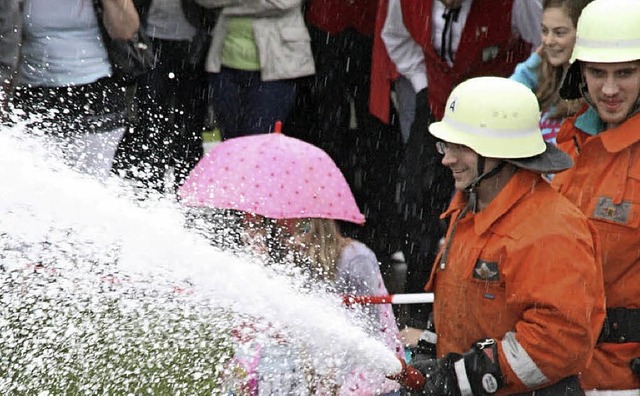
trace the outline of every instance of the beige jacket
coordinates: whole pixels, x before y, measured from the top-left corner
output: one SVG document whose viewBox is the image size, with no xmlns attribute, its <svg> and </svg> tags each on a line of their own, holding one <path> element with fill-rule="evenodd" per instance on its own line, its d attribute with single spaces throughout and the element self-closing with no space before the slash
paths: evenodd
<svg viewBox="0 0 640 396">
<path fill-rule="evenodd" d="M 212 33 L 212 40 L 205 64 L 206 71 L 215 73 L 220 71 L 222 50 L 227 28 L 227 18 L 233 16 L 241 16 L 252 17 L 255 39 L 259 54 L 262 81 L 266 81 L 295 78 L 314 74 L 315 70 L 308 31 L 305 25 L 301 9 L 301 0 L 195 0 L 201 6 L 209 8 L 223 7 L 218 21 Z"/>
</svg>

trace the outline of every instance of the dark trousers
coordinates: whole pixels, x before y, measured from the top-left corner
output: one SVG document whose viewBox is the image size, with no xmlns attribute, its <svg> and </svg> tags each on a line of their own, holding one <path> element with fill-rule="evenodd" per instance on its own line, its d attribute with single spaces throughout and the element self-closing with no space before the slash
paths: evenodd
<svg viewBox="0 0 640 396">
<path fill-rule="evenodd" d="M 396 215 L 394 202 L 396 173 L 401 155 L 402 146 L 397 117 L 393 117 L 390 125 L 385 124 L 370 114 L 368 109 L 372 47 L 372 37 L 364 35 L 353 29 L 348 29 L 336 34 L 330 34 L 309 25 L 316 75 L 298 81 L 299 85 L 296 103 L 285 125 L 285 133 L 316 145 L 328 153 L 342 171 L 354 194 L 359 207 L 368 219 L 364 227 L 343 224 L 344 233 L 360 240 L 369 246 L 383 263 L 388 263 L 387 256 L 400 248 L 394 223 Z M 354 113 L 355 125 L 351 124 Z M 382 266 L 383 274 L 387 268 Z"/>
<path fill-rule="evenodd" d="M 215 114 L 224 139 L 248 135 L 262 134 L 271 132 L 276 121 L 284 122 L 294 103 L 295 91 L 295 82 L 291 79 L 268 81 L 262 81 L 260 71 L 246 71 L 223 67 L 219 73 L 210 74 L 209 80 Z"/>
<path fill-rule="evenodd" d="M 174 168 L 176 187 L 181 184 L 202 155 L 202 133 L 206 111 L 207 89 L 203 65 L 194 65 L 189 62 L 190 41 L 173 41 L 153 39 L 156 61 L 152 70 L 139 79 L 134 104 L 137 108 L 129 129 L 123 138 L 114 161 L 114 170 L 125 177 L 139 181 L 151 188 L 163 189 L 166 170 L 170 167 Z"/>
<path fill-rule="evenodd" d="M 411 126 L 410 134 L 400 169 L 398 188 L 399 194 L 399 206 L 398 227 L 403 233 L 403 250 L 407 263 L 407 280 L 406 289 L 409 294 L 422 292 L 431 272 L 438 248 L 439 241 L 445 234 L 447 224 L 438 217 L 446 210 L 454 191 L 453 179 L 450 170 L 441 164 L 442 155 L 438 154 L 435 146 L 436 140 L 428 131 L 428 125 L 434 121 L 428 106 L 428 94 L 426 88 L 417 94 L 415 118 Z M 424 328 L 431 308 L 428 304 L 411 304 L 409 308 L 409 318 L 405 324 L 413 327 Z"/>
<path fill-rule="evenodd" d="M 126 103 L 126 92 L 124 84 L 117 80 L 110 78 L 103 78 L 92 83 L 74 86 L 50 87 L 17 86 L 11 102 L 15 108 L 23 111 L 30 126 L 37 126 L 49 134 L 59 137 L 67 137 L 75 134 L 94 133 L 113 130 L 124 126 L 124 122 Z"/>
</svg>

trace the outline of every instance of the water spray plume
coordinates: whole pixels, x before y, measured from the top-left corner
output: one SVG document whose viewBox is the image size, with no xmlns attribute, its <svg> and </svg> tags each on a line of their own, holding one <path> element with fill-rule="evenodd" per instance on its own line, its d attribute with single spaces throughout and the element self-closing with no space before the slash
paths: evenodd
<svg viewBox="0 0 640 396">
<path fill-rule="evenodd" d="M 197 316 L 201 305 L 220 308 L 227 312 L 259 318 L 292 337 L 291 342 L 302 345 L 311 355 L 311 360 L 316 369 L 336 372 L 354 364 L 389 375 L 399 374 L 403 367 L 394 354 L 381 342 L 371 337 L 361 328 L 352 324 L 341 304 L 340 298 L 316 293 L 301 294 L 290 279 L 280 276 L 257 262 L 216 249 L 203 237 L 185 228 L 182 208 L 169 198 L 138 202 L 116 178 L 99 181 L 70 170 L 44 148 L 45 140 L 25 137 L 25 132 L 15 129 L 0 132 L 0 178 L 5 184 L 0 193 L 0 271 L 13 274 L 24 270 L 26 264 L 34 264 L 37 260 L 53 262 L 51 267 L 60 273 L 81 277 L 83 273 L 94 277 L 100 289 L 122 287 L 127 282 L 99 282 L 95 268 L 109 267 L 108 271 L 98 270 L 99 275 L 110 276 L 110 270 L 136 287 L 164 290 L 187 285 L 192 294 L 180 293 L 186 307 L 193 306 L 191 313 Z M 137 311 L 136 298 L 131 298 L 119 309 Z M 14 324 L 0 319 L 0 333 L 4 333 Z M 36 319 L 31 334 L 37 338 L 41 330 Z M 72 264 L 47 255 L 63 254 Z M 64 293 L 73 293 L 75 287 L 71 281 Z M 159 304 L 152 304 L 159 312 L 168 297 Z M 42 355 L 33 357 L 46 360 L 48 351 Z M 0 389 L 7 389 L 0 380 Z M 80 375 L 70 371 L 69 376 Z M 180 340 L 164 340 L 171 343 Z"/>
</svg>

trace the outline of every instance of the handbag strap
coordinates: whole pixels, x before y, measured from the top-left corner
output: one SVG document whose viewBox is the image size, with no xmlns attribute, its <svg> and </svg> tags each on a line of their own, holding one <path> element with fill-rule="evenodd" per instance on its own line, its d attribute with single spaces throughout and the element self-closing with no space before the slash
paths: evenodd
<svg viewBox="0 0 640 396">
<path fill-rule="evenodd" d="M 108 33 L 104 24 L 104 11 L 103 7 L 102 0 L 92 0 L 94 10 L 100 30 L 103 41 L 106 44 L 111 41 L 111 37 Z"/>
</svg>

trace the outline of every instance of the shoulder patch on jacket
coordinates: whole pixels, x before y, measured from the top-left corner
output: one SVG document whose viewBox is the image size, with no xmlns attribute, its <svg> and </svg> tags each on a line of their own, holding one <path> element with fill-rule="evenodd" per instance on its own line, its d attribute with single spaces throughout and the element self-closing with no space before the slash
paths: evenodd
<svg viewBox="0 0 640 396">
<path fill-rule="evenodd" d="M 593 213 L 593 217 L 607 220 L 623 224 L 627 224 L 629 220 L 629 216 L 631 209 L 631 203 L 627 202 L 623 202 L 619 204 L 614 204 L 611 198 L 605 197 L 599 197 Z"/>
<path fill-rule="evenodd" d="M 499 278 L 498 262 L 490 262 L 479 259 L 476 263 L 473 270 L 472 278 L 488 281 L 497 281 L 501 278 Z"/>
</svg>

